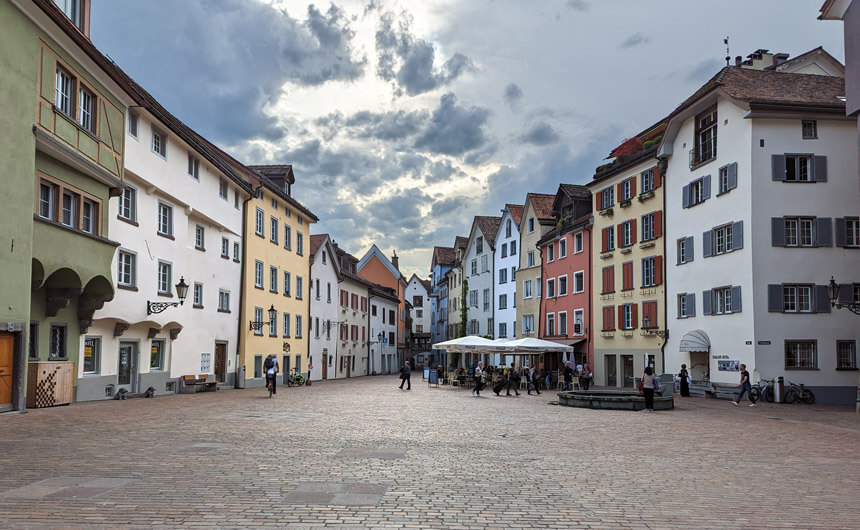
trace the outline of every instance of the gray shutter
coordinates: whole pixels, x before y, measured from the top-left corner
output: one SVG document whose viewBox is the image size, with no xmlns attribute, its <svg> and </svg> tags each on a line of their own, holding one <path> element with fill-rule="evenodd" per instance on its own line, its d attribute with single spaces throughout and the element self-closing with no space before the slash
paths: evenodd
<svg viewBox="0 0 860 530">
<path fill-rule="evenodd" d="M 780 217 L 775 217 L 771 219 L 772 223 L 772 246 L 785 246 L 785 222 L 784 218 Z"/>
<path fill-rule="evenodd" d="M 819 182 L 827 182 L 827 169 L 826 156 L 813 156 L 813 175 L 814 181 Z"/>
<path fill-rule="evenodd" d="M 737 162 L 730 164 L 727 169 L 728 176 L 727 191 L 733 189 L 737 187 Z"/>
<path fill-rule="evenodd" d="M 844 304 L 851 303 L 853 302 L 853 284 L 839 284 L 840 289 L 838 294 L 837 301 Z"/>
<path fill-rule="evenodd" d="M 772 155 L 772 180 L 777 181 L 785 181 L 785 155 Z"/>
<path fill-rule="evenodd" d="M 731 303 L 731 310 L 734 314 L 742 311 L 741 286 L 731 286 L 731 294 L 732 298 Z"/>
<path fill-rule="evenodd" d="M 819 313 L 829 313 L 831 310 L 831 305 L 827 289 L 827 285 L 814 285 L 815 294 L 814 292 L 815 300 L 815 311 Z"/>
<path fill-rule="evenodd" d="M 686 307 L 688 316 L 696 316 L 695 297 L 695 293 L 688 293 L 686 296 Z"/>
<path fill-rule="evenodd" d="M 733 222 L 732 229 L 732 250 L 741 249 L 743 248 L 743 221 Z"/>
<path fill-rule="evenodd" d="M 695 256 L 694 247 L 694 240 L 693 236 L 686 237 L 686 242 L 685 261 L 689 262 L 694 260 L 694 254 Z"/>
<path fill-rule="evenodd" d="M 712 315 L 712 290 L 704 290 L 703 293 L 703 315 Z"/>
<path fill-rule="evenodd" d="M 846 218 L 835 218 L 835 242 L 836 246 L 843 247 L 847 245 Z"/>
<path fill-rule="evenodd" d="M 689 185 L 685 185 L 682 190 L 682 207 L 684 208 L 688 208 L 690 204 L 690 187 Z"/>
<path fill-rule="evenodd" d="M 712 256 L 712 231 L 708 230 L 703 233 L 703 257 L 708 257 Z"/>
<path fill-rule="evenodd" d="M 711 178 L 710 174 L 703 177 L 702 185 L 703 193 L 703 200 L 709 199 L 711 194 Z"/>
<path fill-rule="evenodd" d="M 817 218 L 817 246 L 831 247 L 833 243 L 832 232 L 832 218 Z"/>
<path fill-rule="evenodd" d="M 783 286 L 780 284 L 768 284 L 768 312 L 783 312 L 784 307 L 783 292 Z"/>
</svg>

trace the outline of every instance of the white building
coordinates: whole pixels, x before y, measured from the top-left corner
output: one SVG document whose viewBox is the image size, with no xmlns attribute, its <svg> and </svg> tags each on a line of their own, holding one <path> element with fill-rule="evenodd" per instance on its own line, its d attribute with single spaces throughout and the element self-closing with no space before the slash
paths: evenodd
<svg viewBox="0 0 860 530">
<path fill-rule="evenodd" d="M 860 298 L 860 232 L 856 123 L 844 117 L 844 81 L 841 77 L 792 73 L 792 61 L 781 61 L 778 68 L 758 69 L 736 66 L 723 69 L 672 113 L 659 153 L 666 166 L 666 231 L 667 321 L 671 332 L 665 350 L 667 370 L 676 371 L 686 362 L 693 379 L 732 385 L 739 383 L 738 363 L 746 364 L 753 380 L 780 377 L 812 387 L 821 402 L 853 402 L 856 390 L 856 345 L 860 332 L 856 315 L 832 308 L 825 288 L 832 274 L 843 285 L 844 296 Z M 811 68 L 807 56 L 796 64 L 806 72 Z"/>
<path fill-rule="evenodd" d="M 520 241 L 519 226 L 522 219 L 523 205 L 506 204 L 502 212 L 501 220 L 495 238 L 494 268 L 495 273 L 494 320 L 495 324 L 494 337 L 511 340 L 517 338 L 516 327 L 516 272 L 520 259 L 518 246 Z"/>
<path fill-rule="evenodd" d="M 329 358 L 335 355 L 338 336 L 338 307 L 339 283 L 342 279 L 337 262 L 337 257 L 328 234 L 320 234 L 310 236 L 311 288 L 310 308 L 311 328 L 309 347 L 309 363 L 312 381 L 326 379 L 328 375 Z"/>
<path fill-rule="evenodd" d="M 125 161 L 125 189 L 122 195 L 111 200 L 110 236 L 120 243 L 113 260 L 117 288 L 115 298 L 94 314 L 93 323 L 82 338 L 83 362 L 77 367 L 79 379 L 78 400 L 105 399 L 120 389 L 139 393 L 151 386 L 159 393 L 176 391 L 177 380 L 184 375 L 208 374 L 220 382 L 232 384 L 235 370 L 240 292 L 243 203 L 250 195 L 250 188 L 202 138 L 177 120 L 141 89 L 138 96 L 144 103 L 128 116 Z M 157 304 L 178 302 L 175 286 L 182 278 L 189 287 L 184 304 L 164 307 Z"/>
<path fill-rule="evenodd" d="M 340 281 L 338 285 L 338 309 L 337 326 L 338 334 L 335 355 L 329 357 L 323 376 L 328 379 L 369 375 L 370 366 L 369 351 L 370 340 L 369 327 L 370 318 L 369 307 L 369 295 L 372 283 L 357 275 L 358 259 L 341 249 L 334 242 L 333 247 L 338 260 L 338 265 L 340 272 Z"/>
<path fill-rule="evenodd" d="M 431 329 L 432 315 L 432 308 L 430 300 L 429 280 L 422 280 L 414 273 L 407 283 L 405 292 L 406 299 L 411 305 L 410 315 L 412 319 L 412 325 L 411 329 L 412 333 L 430 333 Z"/>
<path fill-rule="evenodd" d="M 397 326 L 396 315 L 398 311 L 399 301 L 393 290 L 379 285 L 374 285 L 370 291 L 370 375 L 396 373 L 400 368 L 397 361 L 397 345 L 396 340 Z"/>
<path fill-rule="evenodd" d="M 475 216 L 467 245 L 464 253 L 463 268 L 464 282 L 468 282 L 467 315 L 466 335 L 494 336 L 493 310 L 494 286 L 494 265 L 495 239 L 501 217 Z"/>
</svg>

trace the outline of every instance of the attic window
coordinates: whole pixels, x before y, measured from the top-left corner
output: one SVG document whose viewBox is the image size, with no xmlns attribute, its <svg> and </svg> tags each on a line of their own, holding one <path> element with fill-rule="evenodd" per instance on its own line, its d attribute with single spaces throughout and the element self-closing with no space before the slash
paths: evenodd
<svg viewBox="0 0 860 530">
<path fill-rule="evenodd" d="M 817 122 L 814 120 L 802 120 L 802 139 L 817 139 Z"/>
</svg>

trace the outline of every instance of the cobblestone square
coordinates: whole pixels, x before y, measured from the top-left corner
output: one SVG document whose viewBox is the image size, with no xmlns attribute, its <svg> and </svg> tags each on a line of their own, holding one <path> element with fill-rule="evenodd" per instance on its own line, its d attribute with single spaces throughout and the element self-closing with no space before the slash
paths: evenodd
<svg viewBox="0 0 860 530">
<path fill-rule="evenodd" d="M 93 402 L 0 416 L 0 526 L 5 527 L 320 527 L 331 526 L 429 528 L 857 528 L 860 420 L 850 407 L 762 404 L 756 408 L 734 407 L 726 401 L 676 397 L 676 410 L 649 414 L 575 409 L 553 405 L 555 393 L 518 397 L 474 396 L 466 389 L 428 387 L 415 372 L 411 391 L 400 391 L 394 375 L 314 383 L 313 387 L 285 388 L 271 399 L 262 388 L 117 401 Z"/>
</svg>

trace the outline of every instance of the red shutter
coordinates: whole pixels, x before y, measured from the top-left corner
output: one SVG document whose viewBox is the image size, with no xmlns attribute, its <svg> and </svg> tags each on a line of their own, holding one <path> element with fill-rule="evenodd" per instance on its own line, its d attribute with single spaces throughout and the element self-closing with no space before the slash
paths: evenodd
<svg viewBox="0 0 860 530">
<path fill-rule="evenodd" d="M 609 249 L 607 249 L 608 243 L 608 236 L 607 229 L 605 228 L 601 230 L 602 247 L 601 248 L 601 252 L 605 252 Z"/>
<path fill-rule="evenodd" d="M 595 194 L 595 211 L 598 211 L 602 209 L 602 191 L 600 191 Z"/>
<path fill-rule="evenodd" d="M 658 167 L 655 167 L 653 171 L 653 187 L 656 188 L 660 186 L 661 184 L 661 175 L 659 171 Z"/>
<path fill-rule="evenodd" d="M 654 260 L 655 285 L 661 285 L 663 277 L 663 256 L 656 256 Z"/>
<path fill-rule="evenodd" d="M 635 244 L 637 241 L 637 220 L 638 219 L 634 218 L 630 221 L 631 225 L 631 244 Z"/>
<path fill-rule="evenodd" d="M 654 235 L 655 239 L 662 236 L 662 211 L 658 211 L 654 212 Z"/>
<path fill-rule="evenodd" d="M 622 194 L 623 186 L 623 182 L 616 184 L 616 195 L 619 201 L 623 200 L 623 192 Z"/>
<path fill-rule="evenodd" d="M 632 304 L 632 328 L 635 329 L 638 327 L 638 304 L 633 303 L 635 304 Z"/>
<path fill-rule="evenodd" d="M 631 191 L 631 197 L 635 197 L 638 193 L 637 192 L 636 184 L 637 180 L 636 176 L 631 177 L 631 183 L 630 187 Z"/>
<path fill-rule="evenodd" d="M 361 331 L 362 331 L 361 335 L 362 339 L 362 341 L 365 341 L 366 339 L 366 330 L 365 326 L 362 326 Z"/>
<path fill-rule="evenodd" d="M 614 277 L 614 265 L 609 267 L 609 290 L 610 294 L 615 292 Z"/>
<path fill-rule="evenodd" d="M 615 247 L 619 249 L 624 246 L 623 237 L 623 232 L 622 228 L 623 226 L 623 222 L 617 225 L 615 236 L 616 235 Z"/>
<path fill-rule="evenodd" d="M 623 283 L 622 290 L 633 290 L 633 262 L 627 262 L 622 264 L 622 277 Z"/>
<path fill-rule="evenodd" d="M 624 329 L 623 310 L 624 305 L 619 305 L 618 307 L 617 305 L 618 321 L 618 328 L 620 329 Z"/>
</svg>

